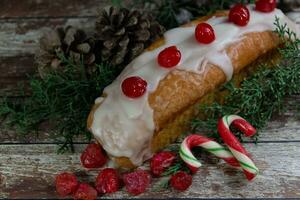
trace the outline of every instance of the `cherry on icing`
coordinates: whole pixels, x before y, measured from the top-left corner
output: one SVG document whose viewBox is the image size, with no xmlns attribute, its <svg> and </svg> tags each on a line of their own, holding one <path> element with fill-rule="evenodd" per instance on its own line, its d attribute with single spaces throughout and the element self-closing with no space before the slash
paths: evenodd
<svg viewBox="0 0 300 200">
<path fill-rule="evenodd" d="M 158 63 L 161 67 L 170 68 L 175 66 L 180 62 L 181 58 L 181 53 L 177 48 L 176 46 L 171 46 L 167 48 L 166 48 L 160 52 L 157 58 Z"/>
<path fill-rule="evenodd" d="M 260 0 L 256 1 L 255 5 L 256 3 L 256 5 L 255 9 L 261 12 L 272 12 L 276 7 L 276 0 Z"/>
<path fill-rule="evenodd" d="M 215 39 L 215 34 L 213 29 L 212 26 L 207 23 L 201 23 L 199 24 L 198 24 L 195 30 L 195 37 L 196 39 L 199 43 L 208 44 L 214 41 Z"/>
<path fill-rule="evenodd" d="M 121 87 L 124 94 L 125 95 L 130 98 L 137 98 L 141 96 L 146 92 L 147 86 L 147 82 L 141 78 L 137 76 L 131 76 L 133 77 L 126 78 L 122 83 Z"/>
<path fill-rule="evenodd" d="M 248 23 L 250 19 L 250 13 L 247 7 L 242 4 L 237 4 L 231 8 L 230 11 L 229 16 L 229 20 L 237 25 L 242 26 L 246 26 Z"/>
</svg>

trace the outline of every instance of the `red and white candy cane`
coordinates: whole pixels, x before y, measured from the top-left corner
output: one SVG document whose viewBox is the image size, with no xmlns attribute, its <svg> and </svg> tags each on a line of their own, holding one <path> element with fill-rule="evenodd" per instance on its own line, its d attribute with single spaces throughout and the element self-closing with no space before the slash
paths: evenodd
<svg viewBox="0 0 300 200">
<path fill-rule="evenodd" d="M 200 135 L 194 134 L 185 138 L 180 147 L 179 155 L 187 165 L 194 174 L 201 165 L 200 161 L 197 160 L 192 153 L 191 150 L 194 147 L 201 147 L 205 149 L 219 158 L 223 159 L 223 160 L 229 164 L 234 167 L 239 167 L 240 165 L 238 161 L 236 159 L 231 152 L 218 143 L 214 141 L 213 140 Z"/>
<path fill-rule="evenodd" d="M 231 124 L 240 130 L 247 136 L 252 136 L 256 133 L 256 129 L 244 119 L 236 115 L 227 115 L 225 116 L 219 120 L 218 125 L 218 131 L 224 142 L 227 146 L 236 159 L 238 160 L 242 169 L 248 180 L 253 180 L 251 179 L 255 178 L 259 171 L 257 167 L 256 167 L 249 154 L 230 130 L 230 128 L 229 128 Z"/>
</svg>

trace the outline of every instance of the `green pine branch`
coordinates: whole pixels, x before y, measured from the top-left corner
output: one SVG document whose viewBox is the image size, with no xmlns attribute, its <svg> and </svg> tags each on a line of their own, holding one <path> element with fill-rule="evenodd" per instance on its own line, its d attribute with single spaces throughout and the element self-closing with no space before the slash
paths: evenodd
<svg viewBox="0 0 300 200">
<path fill-rule="evenodd" d="M 32 95 L 22 102 L 13 102 L 6 98 L 0 102 L 0 117 L 5 118 L 4 121 L 6 128 L 15 128 L 17 133 L 25 136 L 38 131 L 41 123 L 46 121 L 53 125 L 52 136 L 57 141 L 62 144 L 58 152 L 63 152 L 67 150 L 73 149 L 73 141 L 76 136 L 84 135 L 88 142 L 91 138 L 91 134 L 87 131 L 86 124 L 87 117 L 96 97 L 100 96 L 104 88 L 114 80 L 121 70 L 105 64 L 96 65 L 97 71 L 88 80 L 85 74 L 83 62 L 77 66 L 71 59 L 61 54 L 59 57 L 64 66 L 64 70 L 59 72 L 52 71 L 46 75 L 42 80 L 35 76 L 30 77 L 30 86 Z"/>
</svg>

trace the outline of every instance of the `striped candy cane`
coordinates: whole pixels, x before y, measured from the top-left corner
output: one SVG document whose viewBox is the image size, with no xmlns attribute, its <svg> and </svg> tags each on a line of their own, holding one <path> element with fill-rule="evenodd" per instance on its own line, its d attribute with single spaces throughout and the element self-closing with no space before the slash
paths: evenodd
<svg viewBox="0 0 300 200">
<path fill-rule="evenodd" d="M 251 179 L 255 178 L 259 171 L 257 167 L 256 167 L 249 154 L 230 130 L 230 128 L 229 128 L 231 124 L 233 125 L 240 130 L 247 136 L 253 136 L 256 132 L 255 128 L 244 119 L 236 115 L 227 115 L 225 116 L 219 120 L 218 125 L 218 131 L 224 142 L 227 146 L 236 159 L 238 160 L 242 169 L 248 180 L 253 180 Z"/>
<path fill-rule="evenodd" d="M 234 167 L 239 167 L 240 165 L 239 163 L 230 151 L 223 147 L 223 146 L 212 140 L 203 136 L 194 134 L 189 136 L 185 138 L 180 147 L 179 155 L 187 165 L 194 174 L 197 170 L 201 165 L 201 164 L 194 156 L 191 151 L 192 148 L 197 146 L 201 147 L 205 149 L 219 158 L 223 159 L 225 161 L 229 164 Z"/>
</svg>

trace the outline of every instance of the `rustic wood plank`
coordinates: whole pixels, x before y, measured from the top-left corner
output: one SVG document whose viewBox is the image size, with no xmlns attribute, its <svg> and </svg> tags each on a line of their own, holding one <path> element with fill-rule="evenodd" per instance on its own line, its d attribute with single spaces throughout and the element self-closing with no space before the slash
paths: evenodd
<svg viewBox="0 0 300 200">
<path fill-rule="evenodd" d="M 297 12 L 291 12 L 287 13 L 287 16 L 292 20 L 298 25 L 299 28 L 300 26 L 300 11 L 299 13 L 300 9 L 300 7 Z"/>
<path fill-rule="evenodd" d="M 38 41 L 44 32 L 49 30 L 49 28 L 61 27 L 65 27 L 71 25 L 83 29 L 88 32 L 92 32 L 93 26 L 94 28 L 95 18 L 87 18 L 68 18 L 46 19 L 33 19 L 22 21 L 24 20 L 10 20 L 0 23 L 0 53 L 1 57 L 7 57 L 18 56 L 23 55 L 34 54 L 38 46 Z"/>
<path fill-rule="evenodd" d="M 27 75 L 32 74 L 35 72 L 34 56 L 29 54 L 26 55 L 14 57 L 0 57 L 0 96 L 12 96 L 10 97 L 22 95 L 20 89 L 20 85 L 24 85 L 24 95 L 27 95 L 26 96 L 30 94 L 28 86 L 28 80 Z"/>
<path fill-rule="evenodd" d="M 64 138 L 60 138 L 58 135 L 54 135 L 48 128 L 43 128 L 49 130 L 40 131 L 38 134 L 34 132 L 26 134 L 26 135 L 18 133 L 14 130 L 2 128 L 0 123 L 1 130 L 0 131 L 0 145 L 3 144 L 25 144 L 23 145 L 30 144 L 56 144 L 58 145 L 62 143 L 58 141 L 63 141 Z M 84 135 L 80 135 L 78 136 L 73 138 L 73 142 L 76 143 L 88 143 L 87 139 Z M 57 146 L 57 150 L 58 148 L 60 146 Z"/>
<path fill-rule="evenodd" d="M 110 0 L 84 0 L 86 1 L 78 0 L 67 0 L 69 1 L 61 0 L 41 0 L 43 1 L 37 0 L 1 0 L 0 18 L 18 18 L 41 17 L 55 17 L 78 16 L 95 16 L 98 8 L 108 5 L 110 2 Z"/>
<path fill-rule="evenodd" d="M 283 9 L 287 11 L 292 11 L 296 12 L 300 10 L 300 1 L 298 0 L 283 0 L 283 5 L 281 5 L 285 8 Z M 280 3 L 279 5 L 281 6 Z"/>
<path fill-rule="evenodd" d="M 300 161 L 297 156 L 300 154 L 300 143 L 282 143 L 280 144 L 258 144 L 260 145 L 246 144 L 245 146 L 252 154 L 255 161 L 260 171 L 260 175 L 252 182 L 247 182 L 243 174 L 239 171 L 228 166 L 224 162 L 213 163 L 209 160 L 203 162 L 203 166 L 193 178 L 193 184 L 188 191 L 181 193 L 170 191 L 155 192 L 151 190 L 138 197 L 156 198 L 195 197 L 236 197 L 243 198 L 247 197 L 251 198 L 262 197 L 300 197 L 300 171 L 299 169 Z M 78 175 L 80 180 L 93 183 L 98 170 L 86 171 L 80 166 L 79 158 L 79 154 L 83 149 L 85 145 L 76 145 L 76 153 L 59 155 L 55 154 L 55 145 L 2 145 L 0 148 L 0 198 L 56 198 L 53 179 L 56 174 L 62 171 L 69 171 L 74 172 Z M 118 192 L 108 197 L 115 198 L 122 198 L 131 197 L 125 192 Z M 155 180 L 154 180 L 154 185 L 160 184 Z"/>
<path fill-rule="evenodd" d="M 26 54 L 26 55 L 14 57 L 0 57 L 0 77 L 1 81 L 3 78 L 23 78 L 27 76 L 27 74 L 31 74 L 35 71 L 34 62 L 34 55 L 30 54 Z"/>
</svg>

